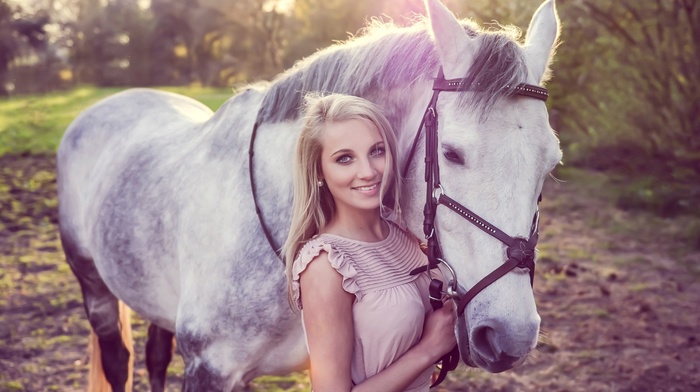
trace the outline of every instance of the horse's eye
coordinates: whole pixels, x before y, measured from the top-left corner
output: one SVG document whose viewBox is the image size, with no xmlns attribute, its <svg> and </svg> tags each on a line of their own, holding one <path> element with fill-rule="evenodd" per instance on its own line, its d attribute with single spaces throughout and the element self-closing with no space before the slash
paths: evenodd
<svg viewBox="0 0 700 392">
<path fill-rule="evenodd" d="M 443 149 L 443 154 L 444 156 L 447 160 L 456 164 L 463 165 L 465 164 L 463 157 L 458 153 L 454 150 L 446 148 Z"/>
</svg>

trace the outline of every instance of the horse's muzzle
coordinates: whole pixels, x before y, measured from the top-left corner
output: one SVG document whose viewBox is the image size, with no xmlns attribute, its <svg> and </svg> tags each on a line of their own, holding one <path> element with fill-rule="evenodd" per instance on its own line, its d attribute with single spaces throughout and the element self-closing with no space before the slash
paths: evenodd
<svg viewBox="0 0 700 392">
<path fill-rule="evenodd" d="M 469 339 L 460 339 L 460 350 L 464 363 L 470 366 L 475 366 L 486 370 L 492 373 L 498 373 L 518 366 L 523 363 L 534 345 L 533 341 L 537 338 L 539 323 L 525 326 L 514 334 L 512 329 L 506 327 L 501 323 L 495 320 L 488 320 L 481 323 L 468 332 Z M 460 330 L 460 334 L 466 332 L 467 328 Z M 463 348 L 466 344 L 468 347 Z"/>
</svg>

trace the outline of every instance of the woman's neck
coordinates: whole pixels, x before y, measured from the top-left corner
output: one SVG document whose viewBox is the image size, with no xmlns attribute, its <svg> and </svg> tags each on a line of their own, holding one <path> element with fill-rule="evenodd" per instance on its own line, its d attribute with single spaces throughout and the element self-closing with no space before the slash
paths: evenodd
<svg viewBox="0 0 700 392">
<path fill-rule="evenodd" d="M 354 240 L 368 242 L 376 242 L 385 239 L 388 234 L 388 226 L 383 221 L 380 216 L 379 209 L 371 211 L 366 211 L 366 213 L 359 213 L 356 211 L 351 212 L 342 210 L 337 211 L 330 223 L 321 232 L 337 235 Z"/>
</svg>

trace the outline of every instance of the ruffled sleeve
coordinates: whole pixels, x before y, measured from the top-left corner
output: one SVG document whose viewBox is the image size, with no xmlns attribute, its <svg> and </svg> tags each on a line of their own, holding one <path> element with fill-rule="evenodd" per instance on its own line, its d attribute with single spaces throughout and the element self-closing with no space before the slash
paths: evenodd
<svg viewBox="0 0 700 392">
<path fill-rule="evenodd" d="M 351 260 L 345 256 L 345 255 L 322 238 L 316 237 L 303 246 L 293 264 L 292 269 L 292 297 L 299 310 L 302 310 L 301 293 L 299 279 L 301 274 L 313 260 L 323 252 L 327 252 L 329 261 L 332 267 L 343 277 L 342 284 L 343 289 L 347 292 L 355 295 L 358 300 L 363 297 L 356 279 L 357 272 Z"/>
</svg>

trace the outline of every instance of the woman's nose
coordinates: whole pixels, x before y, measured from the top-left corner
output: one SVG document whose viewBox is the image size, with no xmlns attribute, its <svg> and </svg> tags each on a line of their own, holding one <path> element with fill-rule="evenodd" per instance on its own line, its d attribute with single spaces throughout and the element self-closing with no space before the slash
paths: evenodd
<svg viewBox="0 0 700 392">
<path fill-rule="evenodd" d="M 373 178 L 377 175 L 378 171 L 372 164 L 369 160 L 362 160 L 360 164 L 360 167 L 358 173 L 358 178 L 369 178 L 369 179 Z"/>
</svg>

